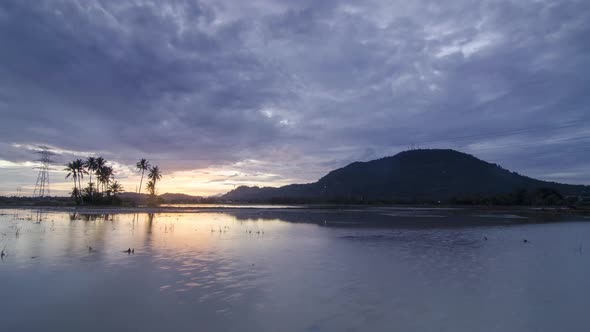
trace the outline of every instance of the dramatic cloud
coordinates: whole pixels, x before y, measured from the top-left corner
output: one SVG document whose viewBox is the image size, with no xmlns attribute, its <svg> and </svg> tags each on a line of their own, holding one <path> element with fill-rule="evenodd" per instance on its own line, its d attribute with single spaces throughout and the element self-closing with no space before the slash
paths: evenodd
<svg viewBox="0 0 590 332">
<path fill-rule="evenodd" d="M 161 190 L 208 194 L 223 192 L 241 184 L 280 185 L 292 182 L 312 182 L 329 170 L 356 160 L 366 160 L 393 154 L 412 146 L 457 148 L 527 175 L 564 182 L 590 184 L 590 153 L 585 153 L 590 139 L 590 42 L 590 1 L 428 1 L 310 1 L 264 0 L 149 1 L 145 0 L 29 1 L 9 0 L 0 2 L 0 194 L 12 193 L 20 185 L 30 190 L 36 177 L 31 148 L 39 144 L 53 146 L 60 154 L 54 157 L 60 162 L 97 153 L 116 163 L 117 175 L 131 191 L 136 185 L 133 163 L 143 156 L 160 165 L 166 175 Z M 54 172 L 55 187 L 65 193 L 70 184 L 64 182 L 62 173 Z"/>
</svg>

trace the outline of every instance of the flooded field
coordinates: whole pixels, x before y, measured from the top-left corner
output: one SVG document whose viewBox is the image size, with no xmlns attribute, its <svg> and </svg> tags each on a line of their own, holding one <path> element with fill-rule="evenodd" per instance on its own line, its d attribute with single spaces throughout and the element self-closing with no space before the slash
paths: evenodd
<svg viewBox="0 0 590 332">
<path fill-rule="evenodd" d="M 590 321 L 590 219 L 583 216 L 557 216 L 509 211 L 475 211 L 456 209 L 405 209 L 383 208 L 315 209 L 262 209 L 251 208 L 181 212 L 101 214 L 84 212 L 13 209 L 0 210 L 0 248 L 4 254 L 0 263 L 0 325 L 3 331 L 100 331 L 119 330 L 154 331 L 433 331 L 587 331 Z"/>
</svg>

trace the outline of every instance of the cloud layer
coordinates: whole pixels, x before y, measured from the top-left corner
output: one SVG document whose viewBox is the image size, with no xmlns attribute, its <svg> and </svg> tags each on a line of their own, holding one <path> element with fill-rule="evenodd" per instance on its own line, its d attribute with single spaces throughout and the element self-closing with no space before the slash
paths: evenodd
<svg viewBox="0 0 590 332">
<path fill-rule="evenodd" d="M 396 153 L 413 145 L 423 147 L 452 147 L 529 175 L 564 182 L 590 184 L 590 154 L 584 153 L 590 139 L 590 71 L 590 19 L 589 1 L 393 1 L 387 0 L 355 1 L 217 0 L 195 1 L 28 1 L 9 0 L 0 2 L 0 115 L 0 192 L 10 192 L 20 183 L 27 186 L 36 175 L 24 162 L 33 159 L 27 145 L 46 144 L 66 151 L 62 159 L 99 152 L 122 167 L 121 176 L 134 179 L 131 167 L 138 158 L 147 157 L 184 183 L 195 180 L 188 192 L 219 193 L 241 183 L 276 184 L 314 181 L 325 172 L 355 160 L 365 160 Z"/>
</svg>

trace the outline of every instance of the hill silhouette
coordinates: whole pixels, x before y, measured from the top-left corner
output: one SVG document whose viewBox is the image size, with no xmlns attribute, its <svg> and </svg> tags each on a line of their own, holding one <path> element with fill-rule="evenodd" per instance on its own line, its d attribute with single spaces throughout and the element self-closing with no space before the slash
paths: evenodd
<svg viewBox="0 0 590 332">
<path fill-rule="evenodd" d="M 590 190 L 589 186 L 563 184 L 538 180 L 507 170 L 496 164 L 486 162 L 466 153 L 448 149 L 426 149 L 405 151 L 393 156 L 366 162 L 356 162 L 330 172 L 315 183 L 289 185 L 277 188 L 271 187 L 253 187 L 241 186 L 220 197 L 225 200 L 259 202 L 265 201 L 306 202 L 431 202 L 436 201 L 451 202 L 469 197 L 489 197 L 542 190 L 542 195 L 571 196 L 588 195 Z"/>
<path fill-rule="evenodd" d="M 214 199 L 214 197 L 210 198 L 201 196 L 195 196 L 182 193 L 165 193 L 158 196 L 160 203 L 175 204 L 190 204 L 207 203 Z M 124 192 L 119 194 L 120 198 L 127 201 L 132 201 L 141 204 L 145 204 L 149 198 L 149 194 L 143 193 L 140 194 L 132 192 Z"/>
</svg>

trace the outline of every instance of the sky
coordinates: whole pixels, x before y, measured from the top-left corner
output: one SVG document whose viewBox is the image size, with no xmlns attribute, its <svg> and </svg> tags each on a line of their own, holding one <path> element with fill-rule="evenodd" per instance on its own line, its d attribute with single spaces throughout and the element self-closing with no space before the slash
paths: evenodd
<svg viewBox="0 0 590 332">
<path fill-rule="evenodd" d="M 355 161 L 364 161 L 392 155 L 409 148 L 454 148 L 528 176 L 567 183 L 590 184 L 590 1 L 384 0 L 349 1 L 331 0 L 204 0 L 200 1 L 46 0 L 2 0 L 0 8 L 0 195 L 31 194 L 37 177 L 36 147 L 43 144 L 56 153 L 50 177 L 51 195 L 66 195 L 73 185 L 65 176 L 63 165 L 71 159 L 102 155 L 115 169 L 116 178 L 129 191 L 135 191 L 140 179 L 133 165 L 144 157 L 163 171 L 159 192 L 181 192 L 198 195 L 219 195 L 241 185 L 275 186 L 315 181 L 329 171 Z"/>
</svg>

